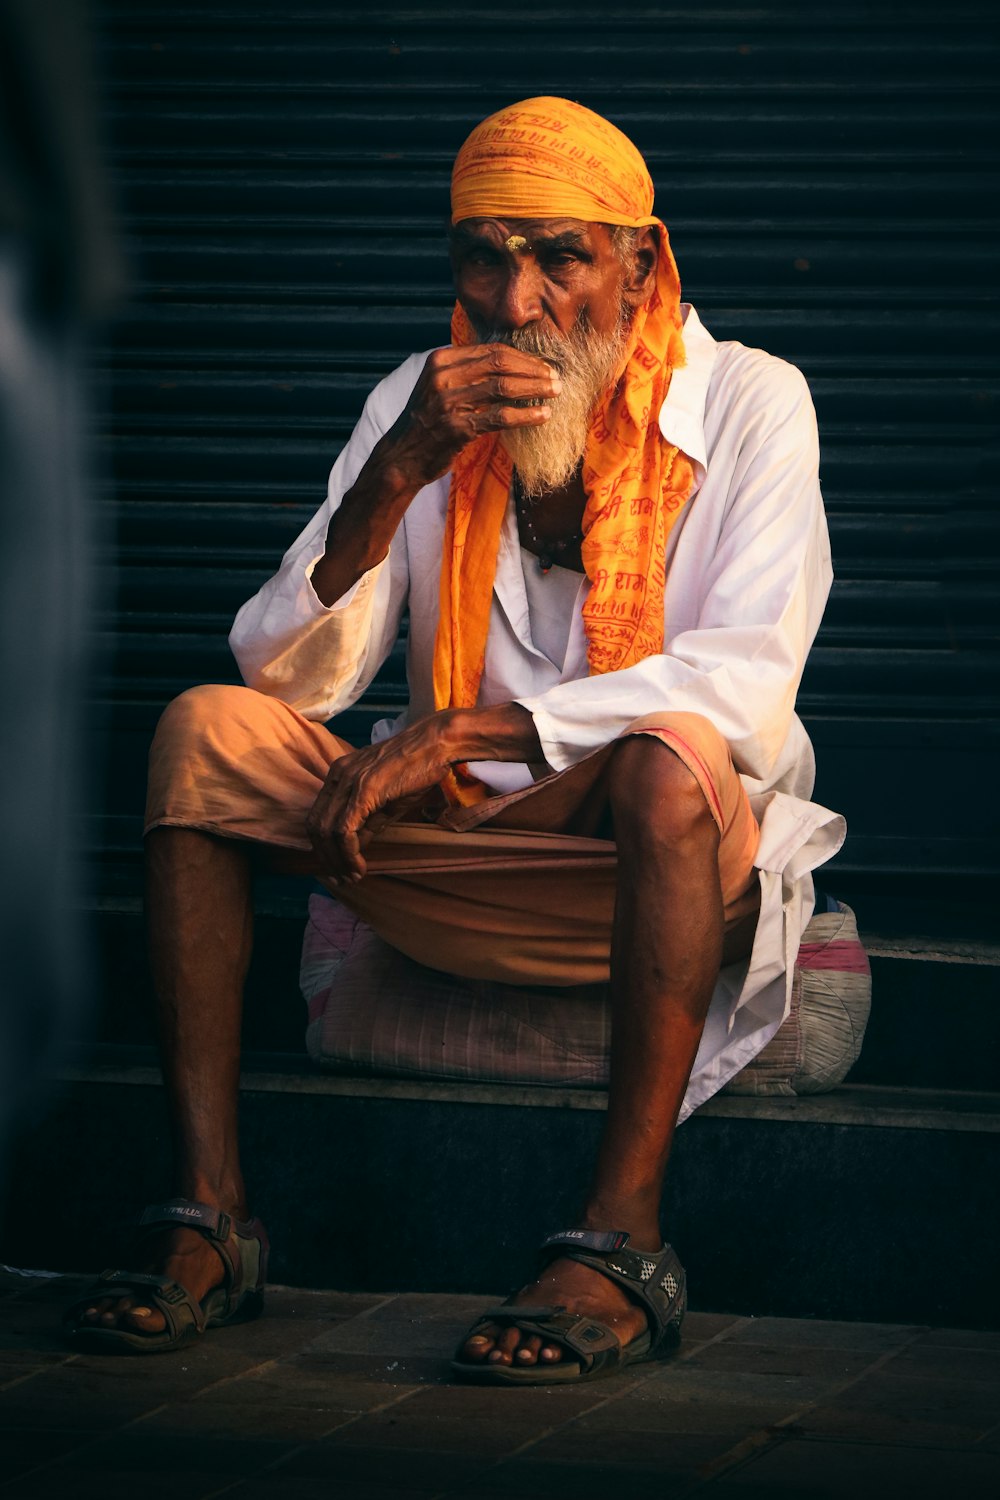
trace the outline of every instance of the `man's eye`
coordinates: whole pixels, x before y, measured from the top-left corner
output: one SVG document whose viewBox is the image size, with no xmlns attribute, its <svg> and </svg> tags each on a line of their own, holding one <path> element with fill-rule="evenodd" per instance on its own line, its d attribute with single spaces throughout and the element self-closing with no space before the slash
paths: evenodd
<svg viewBox="0 0 1000 1500">
<path fill-rule="evenodd" d="M 465 263 L 476 268 L 487 267 L 494 267 L 500 263 L 500 257 L 496 252 L 485 249 L 477 249 L 467 253 L 465 257 Z"/>
<path fill-rule="evenodd" d="M 563 269 L 578 264 L 581 257 L 575 252 L 570 250 L 553 251 L 545 257 L 545 264 L 554 269 Z"/>
</svg>

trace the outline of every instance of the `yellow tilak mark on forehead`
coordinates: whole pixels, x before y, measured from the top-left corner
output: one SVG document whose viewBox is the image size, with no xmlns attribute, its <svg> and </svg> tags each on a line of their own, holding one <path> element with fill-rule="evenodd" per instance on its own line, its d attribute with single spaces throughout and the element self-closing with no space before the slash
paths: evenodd
<svg viewBox="0 0 1000 1500">
<path fill-rule="evenodd" d="M 528 247 L 528 242 L 526 238 L 520 235 L 511 235 L 504 241 L 504 248 L 511 253 L 525 251 Z"/>
</svg>

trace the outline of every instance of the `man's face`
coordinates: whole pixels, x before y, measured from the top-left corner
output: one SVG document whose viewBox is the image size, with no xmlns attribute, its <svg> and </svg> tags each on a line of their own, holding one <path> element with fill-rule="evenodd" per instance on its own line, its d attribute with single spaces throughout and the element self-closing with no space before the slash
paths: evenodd
<svg viewBox="0 0 1000 1500">
<path fill-rule="evenodd" d="M 650 231 L 641 231 L 625 260 L 616 253 L 612 232 L 606 225 L 565 218 L 544 220 L 486 218 L 464 220 L 452 231 L 452 260 L 458 297 L 481 343 L 503 342 L 551 362 L 560 371 L 562 393 L 549 403 L 550 417 L 543 425 L 508 429 L 501 438 L 514 464 L 524 494 L 533 499 L 562 488 L 577 476 L 594 407 L 613 384 L 624 360 L 633 311 L 648 299 L 655 281 L 656 241 Z"/>
<path fill-rule="evenodd" d="M 509 429 L 501 436 L 527 497 L 536 498 L 566 486 L 579 471 L 593 408 L 615 379 L 624 356 L 631 309 L 626 291 L 627 277 L 607 226 L 568 219 L 546 220 L 477 219 L 462 222 L 453 233 L 452 258 L 460 300 L 481 343 L 506 343 L 551 362 L 561 373 L 562 393 L 549 403 L 550 417 L 544 425 Z"/>
<path fill-rule="evenodd" d="M 532 327 L 545 334 L 564 338 L 581 323 L 599 334 L 614 334 L 622 322 L 623 264 L 613 248 L 611 231 L 604 225 L 563 218 L 541 220 L 490 218 L 462 220 L 452 231 L 452 261 L 458 299 L 476 329 L 490 329 L 500 335 Z"/>
</svg>

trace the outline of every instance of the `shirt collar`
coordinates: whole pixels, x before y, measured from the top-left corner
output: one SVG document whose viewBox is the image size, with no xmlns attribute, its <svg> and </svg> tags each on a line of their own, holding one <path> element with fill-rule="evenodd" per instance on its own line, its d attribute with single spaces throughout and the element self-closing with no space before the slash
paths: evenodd
<svg viewBox="0 0 1000 1500">
<path fill-rule="evenodd" d="M 689 304 L 682 304 L 686 364 L 673 371 L 667 395 L 659 414 L 659 427 L 664 438 L 681 449 L 697 465 L 696 484 L 702 483 L 707 467 L 707 455 L 704 426 L 705 406 L 718 343 L 704 327 L 694 307 Z"/>
</svg>

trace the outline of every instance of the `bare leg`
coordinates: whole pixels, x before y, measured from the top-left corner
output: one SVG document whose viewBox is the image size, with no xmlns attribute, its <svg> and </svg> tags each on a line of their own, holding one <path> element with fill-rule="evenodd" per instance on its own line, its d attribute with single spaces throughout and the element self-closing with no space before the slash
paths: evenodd
<svg viewBox="0 0 1000 1500">
<path fill-rule="evenodd" d="M 160 827 L 149 834 L 146 848 L 147 928 L 156 1002 L 157 1028 L 173 1140 L 177 1195 L 205 1202 L 239 1218 L 248 1217 L 238 1151 L 238 1089 L 243 987 L 249 962 L 252 936 L 250 846 L 184 828 Z M 223 1278 L 220 1258 L 202 1236 L 190 1230 L 169 1230 L 150 1237 L 150 1263 L 144 1268 L 172 1276 L 199 1299 Z M 97 1302 L 80 1321 L 154 1334 L 164 1327 L 163 1315 L 133 1297 Z"/>
<path fill-rule="evenodd" d="M 718 870 L 718 830 L 694 776 L 660 740 L 638 735 L 625 740 L 613 758 L 610 792 L 618 854 L 618 884 L 611 960 L 613 1017 L 608 1115 L 580 1222 L 582 1228 L 628 1230 L 634 1249 L 656 1251 L 662 1244 L 659 1216 L 663 1180 L 677 1119 L 723 956 L 723 907 Z M 618 1287 L 588 1268 L 561 1258 L 512 1300 L 526 1304 L 561 1304 L 609 1324 L 625 1343 L 646 1327 L 645 1315 Z M 500 1363 L 558 1362 L 562 1350 L 510 1327 L 494 1338 L 488 1333 L 466 1343 L 465 1358 Z M 727 962 L 740 952 L 726 951 Z"/>
</svg>

